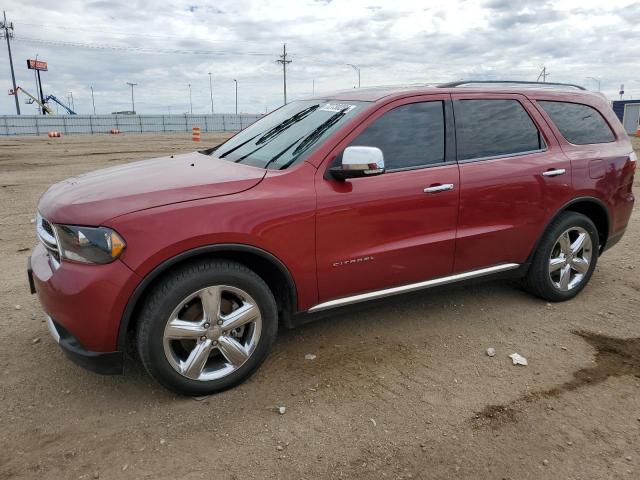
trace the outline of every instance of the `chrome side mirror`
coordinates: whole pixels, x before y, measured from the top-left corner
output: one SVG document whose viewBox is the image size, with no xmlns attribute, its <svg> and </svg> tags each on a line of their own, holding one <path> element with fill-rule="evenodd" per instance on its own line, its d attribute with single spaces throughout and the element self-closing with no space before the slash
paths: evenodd
<svg viewBox="0 0 640 480">
<path fill-rule="evenodd" d="M 345 149 L 342 156 L 342 162 L 341 166 L 331 168 L 330 173 L 335 179 L 343 181 L 350 178 L 354 178 L 379 175 L 385 172 L 383 153 L 378 147 L 356 146 L 350 146 Z"/>
</svg>

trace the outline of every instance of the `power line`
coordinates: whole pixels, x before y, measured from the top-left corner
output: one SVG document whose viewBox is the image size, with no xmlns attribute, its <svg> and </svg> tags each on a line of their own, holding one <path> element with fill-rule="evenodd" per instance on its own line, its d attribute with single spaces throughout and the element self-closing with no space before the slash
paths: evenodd
<svg viewBox="0 0 640 480">
<path fill-rule="evenodd" d="M 43 45 L 61 46 L 107 50 L 116 50 L 131 51 L 145 53 L 193 54 L 194 55 L 222 55 L 220 56 L 239 55 L 273 57 L 273 53 L 259 52 L 248 52 L 228 50 L 200 50 L 178 49 L 173 49 L 149 47 L 134 47 L 117 45 L 84 43 L 80 42 L 73 42 L 49 40 L 29 37 L 18 36 L 13 38 L 17 41 L 24 43 Z"/>
</svg>

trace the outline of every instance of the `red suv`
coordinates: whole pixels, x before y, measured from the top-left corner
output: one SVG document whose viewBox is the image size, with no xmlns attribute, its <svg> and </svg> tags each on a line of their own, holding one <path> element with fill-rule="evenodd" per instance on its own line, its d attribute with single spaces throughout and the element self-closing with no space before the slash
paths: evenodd
<svg viewBox="0 0 640 480">
<path fill-rule="evenodd" d="M 225 389 L 247 378 L 266 357 L 280 324 L 290 327 L 309 318 L 315 312 L 410 291 L 481 277 L 522 277 L 529 291 L 551 302 L 572 299 L 588 283 L 600 255 L 622 238 L 634 204 L 632 186 L 637 160 L 625 131 L 603 97 L 572 85 L 507 82 L 462 82 L 436 86 L 360 89 L 290 103 L 265 117 L 216 148 L 115 167 L 69 179 L 51 187 L 38 202 L 37 231 L 40 241 L 30 259 L 29 280 L 47 315 L 50 332 L 73 361 L 98 373 L 121 373 L 123 368 L 123 353 L 128 342 L 134 342 L 147 371 L 164 386 L 179 392 L 199 395 Z"/>
</svg>

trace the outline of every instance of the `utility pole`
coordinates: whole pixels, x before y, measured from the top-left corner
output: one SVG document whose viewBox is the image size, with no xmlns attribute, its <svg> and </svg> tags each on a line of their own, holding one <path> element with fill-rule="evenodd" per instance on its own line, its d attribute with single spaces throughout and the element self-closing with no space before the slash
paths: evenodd
<svg viewBox="0 0 640 480">
<path fill-rule="evenodd" d="M 212 84 L 212 73 L 210 72 L 207 74 L 209 75 L 210 91 L 211 108 L 211 112 L 213 115 L 214 111 L 213 95 Z"/>
<path fill-rule="evenodd" d="M 235 113 L 237 116 L 238 112 L 238 83 L 237 79 L 233 79 L 233 80 L 235 83 Z"/>
<path fill-rule="evenodd" d="M 127 82 L 125 83 L 131 87 L 131 95 L 132 107 L 132 111 L 135 112 L 134 93 L 134 86 L 136 86 L 139 84 L 135 83 Z"/>
<path fill-rule="evenodd" d="M 358 87 L 359 89 L 361 85 L 360 80 L 360 69 L 357 65 L 351 64 L 346 64 L 351 67 L 356 71 L 358 79 Z"/>
<path fill-rule="evenodd" d="M 281 63 L 283 66 L 283 84 L 284 102 L 285 106 L 287 103 L 287 95 L 286 72 L 286 68 L 287 64 L 291 63 L 293 60 L 287 60 L 286 44 L 283 44 L 283 54 L 281 55 L 279 60 L 276 60 L 276 63 Z"/>
<path fill-rule="evenodd" d="M 190 112 L 191 116 L 193 114 L 192 101 L 192 94 L 191 85 L 190 83 L 188 84 L 189 94 Z"/>
<path fill-rule="evenodd" d="M 94 91 L 92 86 L 90 86 L 92 99 L 93 111 L 94 115 L 96 115 L 95 103 L 94 98 Z"/>
<path fill-rule="evenodd" d="M 76 111 L 75 110 L 75 107 L 73 95 L 72 91 L 70 91 L 70 103 L 72 110 Z"/>
<path fill-rule="evenodd" d="M 543 66 L 543 67 L 536 81 L 539 82 L 542 77 L 542 82 L 546 82 L 546 78 L 549 74 L 546 70 L 546 66 Z"/>
<path fill-rule="evenodd" d="M 7 22 L 6 16 L 6 12 L 3 10 L 3 16 L 4 20 L 0 24 L 0 30 L 2 30 L 2 35 L 6 40 L 7 44 L 10 67 L 13 87 L 15 104 L 16 108 L 17 115 L 21 115 L 20 109 L 17 89 L 11 51 L 10 43 L 10 39 L 13 35 L 14 26 L 12 22 L 11 23 Z"/>
<path fill-rule="evenodd" d="M 313 79 L 312 82 L 312 95 L 315 95 L 315 79 Z"/>
</svg>

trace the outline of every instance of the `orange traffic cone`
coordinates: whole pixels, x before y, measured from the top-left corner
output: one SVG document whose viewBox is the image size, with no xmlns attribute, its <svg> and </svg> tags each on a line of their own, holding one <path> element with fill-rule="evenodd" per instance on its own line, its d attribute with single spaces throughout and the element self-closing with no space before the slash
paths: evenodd
<svg viewBox="0 0 640 480">
<path fill-rule="evenodd" d="M 192 140 L 196 142 L 200 142 L 201 136 L 201 132 L 200 127 L 198 127 L 194 126 L 193 128 L 192 126 Z"/>
</svg>

